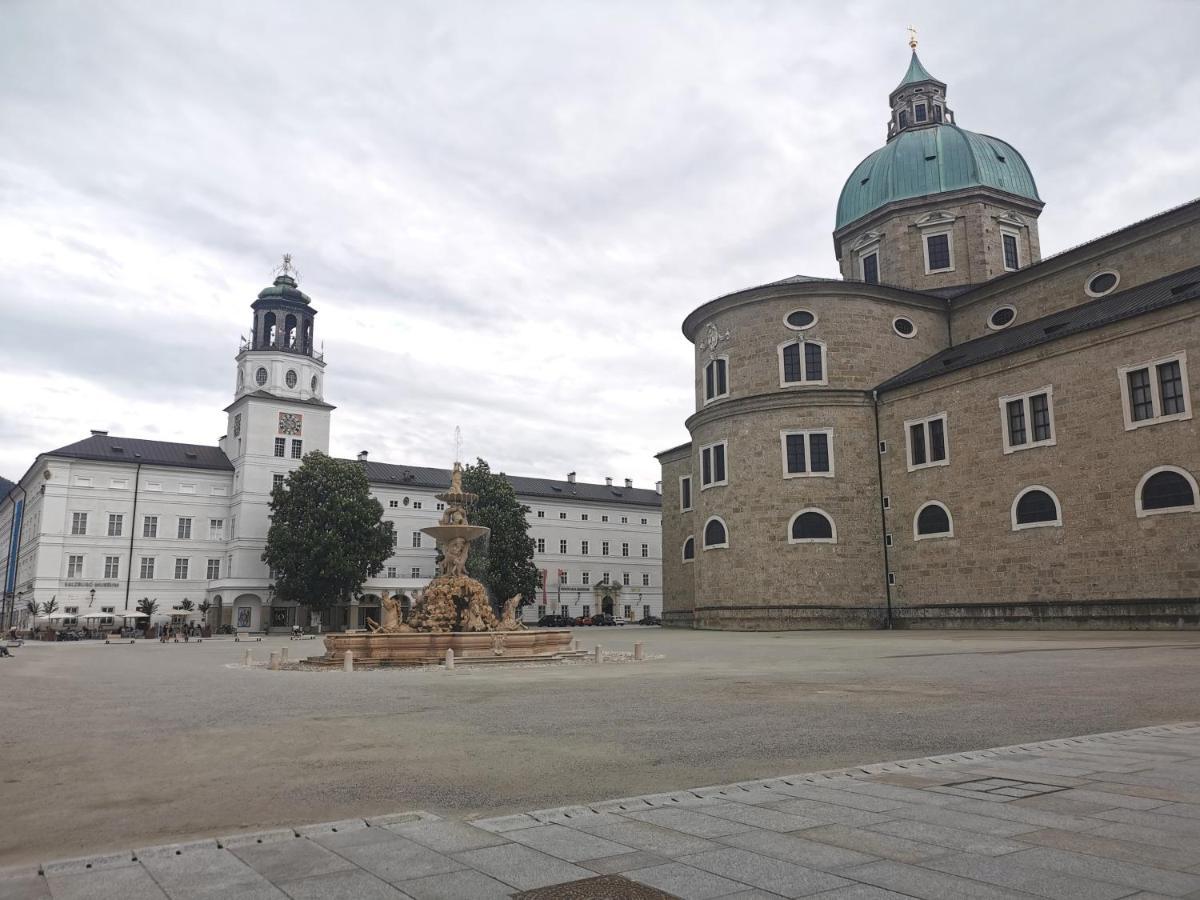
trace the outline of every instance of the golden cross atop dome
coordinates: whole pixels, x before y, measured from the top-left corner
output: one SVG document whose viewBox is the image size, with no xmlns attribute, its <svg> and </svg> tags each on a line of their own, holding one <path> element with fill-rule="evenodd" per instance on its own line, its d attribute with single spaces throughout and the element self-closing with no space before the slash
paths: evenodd
<svg viewBox="0 0 1200 900">
<path fill-rule="evenodd" d="M 918 45 L 916 28 L 911 25 L 908 28 L 909 38 L 908 42 L 911 49 L 915 51 Z"/>
</svg>

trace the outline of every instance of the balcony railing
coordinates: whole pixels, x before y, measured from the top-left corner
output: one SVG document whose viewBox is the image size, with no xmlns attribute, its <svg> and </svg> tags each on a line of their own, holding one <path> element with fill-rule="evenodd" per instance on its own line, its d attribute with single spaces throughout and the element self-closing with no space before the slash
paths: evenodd
<svg viewBox="0 0 1200 900">
<path fill-rule="evenodd" d="M 308 352 L 297 346 L 268 345 L 259 347 L 254 345 L 252 341 L 242 337 L 239 343 L 238 354 L 253 350 L 267 350 L 294 354 L 308 356 L 323 363 L 324 353 L 314 350 Z"/>
</svg>

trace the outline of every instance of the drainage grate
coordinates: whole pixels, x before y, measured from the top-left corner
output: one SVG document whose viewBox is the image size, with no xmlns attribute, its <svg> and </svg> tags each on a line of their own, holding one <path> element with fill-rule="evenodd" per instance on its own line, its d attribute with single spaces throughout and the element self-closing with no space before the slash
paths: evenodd
<svg viewBox="0 0 1200 900">
<path fill-rule="evenodd" d="M 606 875 L 512 894 L 513 900 L 680 900 L 676 896 L 630 880 L 620 875 Z"/>
<path fill-rule="evenodd" d="M 1022 798 L 1038 796 L 1067 790 L 1067 787 L 1001 778 L 985 778 L 961 782 L 947 783 L 941 787 L 1011 798 Z"/>
</svg>

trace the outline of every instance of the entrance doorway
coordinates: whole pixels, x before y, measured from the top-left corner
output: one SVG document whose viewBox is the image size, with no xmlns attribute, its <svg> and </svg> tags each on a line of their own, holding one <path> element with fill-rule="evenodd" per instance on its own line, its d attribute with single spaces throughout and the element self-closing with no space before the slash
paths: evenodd
<svg viewBox="0 0 1200 900">
<path fill-rule="evenodd" d="M 608 615 L 613 615 L 614 603 L 611 597 L 605 597 L 602 601 L 602 613 Z"/>
</svg>

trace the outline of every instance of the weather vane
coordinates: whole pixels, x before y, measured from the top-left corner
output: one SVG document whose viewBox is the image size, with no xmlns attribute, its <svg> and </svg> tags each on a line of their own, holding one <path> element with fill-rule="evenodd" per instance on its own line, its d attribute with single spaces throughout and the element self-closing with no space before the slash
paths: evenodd
<svg viewBox="0 0 1200 900">
<path fill-rule="evenodd" d="M 908 26 L 909 40 L 908 42 L 911 49 L 915 52 L 918 45 L 916 28 L 913 25 Z"/>
<path fill-rule="evenodd" d="M 289 253 L 284 253 L 282 259 L 282 264 L 273 270 L 273 274 L 291 277 L 297 281 L 300 273 L 294 266 L 292 262 L 292 255 Z"/>
</svg>

